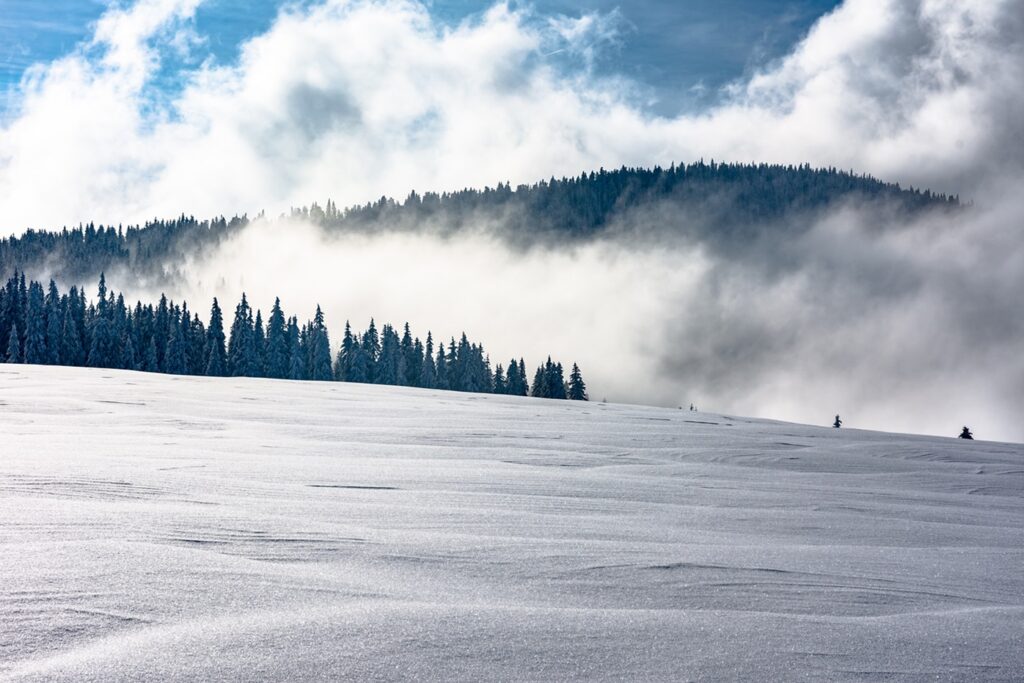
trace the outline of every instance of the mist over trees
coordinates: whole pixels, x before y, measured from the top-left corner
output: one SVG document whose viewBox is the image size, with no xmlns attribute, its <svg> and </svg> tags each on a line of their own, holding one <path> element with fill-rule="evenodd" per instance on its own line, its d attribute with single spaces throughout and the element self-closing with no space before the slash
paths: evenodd
<svg viewBox="0 0 1024 683">
<path fill-rule="evenodd" d="M 74 286 L 62 295 L 52 279 L 45 290 L 39 282 L 27 280 L 24 273 L 15 273 L 0 290 L 0 362 L 124 369 L 182 375 L 226 377 L 252 377 L 320 381 L 338 381 L 547 398 L 587 400 L 585 384 L 575 363 L 568 384 L 563 377 L 562 365 L 549 359 L 537 369 L 532 392 L 524 360 L 512 358 L 507 365 L 493 365 L 482 344 L 472 343 L 465 334 L 444 344 L 428 332 L 425 341 L 413 335 L 407 322 L 400 332 L 388 323 L 378 328 L 373 318 L 364 332 L 355 332 L 347 321 L 334 356 L 324 314 L 318 305 L 312 319 L 300 324 L 298 318 L 286 314 L 277 299 L 264 323 L 262 311 L 254 311 L 244 294 L 234 309 L 228 333 L 222 304 L 214 298 L 206 323 L 184 303 L 180 305 L 162 296 L 157 304 L 128 306 L 123 295 L 108 291 L 105 278 L 101 273 L 95 302 L 88 301 L 84 291 Z"/>
<path fill-rule="evenodd" d="M 725 164 L 700 162 L 687 165 L 597 171 L 515 187 L 503 182 L 492 188 L 410 194 L 403 202 L 384 197 L 363 205 L 340 210 L 333 201 L 292 210 L 290 216 L 318 225 L 328 232 L 387 230 L 437 230 L 452 232 L 488 226 L 500 236 L 515 242 L 586 240 L 613 230 L 616 220 L 651 207 L 663 207 L 656 219 L 643 221 L 644 228 L 715 240 L 742 239 L 759 229 L 796 230 L 799 222 L 788 219 L 852 201 L 868 201 L 910 212 L 932 208 L 960 206 L 958 198 L 893 184 L 833 168 L 817 169 L 805 166 Z M 175 276 L 187 260 L 210 252 L 249 224 L 247 216 L 200 221 L 190 216 L 127 227 L 89 224 L 53 232 L 28 229 L 23 235 L 0 240 L 0 272 L 18 271 L 63 282 L 93 282 L 100 272 L 122 269 L 139 279 L 162 283 Z"/>
</svg>

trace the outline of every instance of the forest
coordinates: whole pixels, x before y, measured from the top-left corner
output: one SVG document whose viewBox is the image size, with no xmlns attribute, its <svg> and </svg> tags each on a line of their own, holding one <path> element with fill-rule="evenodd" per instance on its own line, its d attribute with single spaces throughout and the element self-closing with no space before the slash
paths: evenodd
<svg viewBox="0 0 1024 683">
<path fill-rule="evenodd" d="M 224 313 L 215 297 L 206 323 L 184 303 L 179 305 L 162 296 L 157 304 L 128 306 L 123 296 L 107 289 L 105 278 L 101 273 L 96 300 L 88 302 L 84 291 L 74 286 L 62 294 L 52 279 L 47 287 L 16 272 L 0 291 L 0 360 L 13 363 L 111 368 L 182 375 L 249 377 L 322 381 L 341 381 L 559 399 L 588 400 L 586 385 L 576 363 L 567 378 L 562 364 L 548 359 L 536 369 L 531 383 L 522 357 L 493 367 L 482 345 L 470 342 L 465 334 L 444 344 L 428 332 L 425 341 L 413 336 L 407 322 L 400 333 L 388 323 L 378 329 L 372 318 L 365 332 L 355 333 L 347 321 L 337 353 L 333 356 L 328 330 L 319 305 L 312 319 L 300 325 L 297 317 L 286 315 L 277 299 L 265 321 L 260 310 L 254 312 L 244 293 L 226 330 Z"/>
<path fill-rule="evenodd" d="M 959 198 L 883 182 L 871 177 L 831 168 L 819 169 L 803 166 L 725 164 L 701 161 L 693 164 L 597 171 L 515 187 L 503 182 L 494 187 L 440 193 L 412 191 L 403 202 L 386 197 L 358 206 L 340 210 L 333 201 L 290 210 L 290 217 L 309 221 L 329 231 L 432 230 L 446 232 L 485 228 L 519 244 L 582 240 L 607 233 L 636 212 L 656 206 L 663 209 L 654 220 L 642 221 L 645 229 L 689 234 L 696 238 L 745 240 L 762 231 L 797 230 L 801 222 L 794 217 L 813 214 L 842 202 L 869 201 L 905 212 L 960 207 Z M 0 273 L 18 271 L 67 283 L 93 282 L 100 272 L 122 270 L 139 280 L 162 285 L 190 258 L 210 253 L 250 223 L 248 216 L 202 220 L 183 215 L 171 220 L 154 220 L 140 226 L 81 225 L 56 231 L 29 229 L 22 234 L 0 240 Z"/>
</svg>

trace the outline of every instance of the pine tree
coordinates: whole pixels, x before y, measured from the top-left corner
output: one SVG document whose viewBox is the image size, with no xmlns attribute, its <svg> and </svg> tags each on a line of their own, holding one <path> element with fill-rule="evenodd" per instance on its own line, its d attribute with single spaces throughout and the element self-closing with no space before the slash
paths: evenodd
<svg viewBox="0 0 1024 683">
<path fill-rule="evenodd" d="M 436 368 L 433 356 L 434 348 L 432 334 L 429 330 L 427 339 L 424 349 L 419 381 L 419 386 L 426 388 L 436 388 Z"/>
<path fill-rule="evenodd" d="M 157 372 L 164 371 L 164 367 L 167 344 L 170 338 L 171 329 L 170 310 L 169 303 L 165 295 L 162 294 L 155 313 L 155 320 L 153 332 L 153 337 L 156 346 Z"/>
<path fill-rule="evenodd" d="M 48 359 L 46 344 L 46 330 L 44 293 L 40 284 L 33 280 L 28 289 L 28 296 L 26 318 L 26 325 L 23 360 L 28 364 L 45 364 Z"/>
<path fill-rule="evenodd" d="M 382 329 L 381 342 L 381 348 L 375 374 L 375 383 L 387 385 L 399 385 L 400 342 L 397 335 L 391 326 L 386 324 Z"/>
<path fill-rule="evenodd" d="M 505 378 L 503 366 L 499 363 L 496 367 L 494 372 L 493 389 L 493 393 L 501 395 L 507 393 L 507 384 Z"/>
<path fill-rule="evenodd" d="M 555 399 L 559 399 L 563 400 L 567 398 L 566 384 L 564 378 L 563 367 L 561 363 L 555 363 L 550 368 L 547 380 L 549 385 L 548 388 L 549 397 Z"/>
<path fill-rule="evenodd" d="M 368 328 L 362 337 L 361 344 L 367 367 L 367 382 L 376 382 L 376 367 L 381 351 L 380 339 L 376 328 L 374 319 L 372 317 Z"/>
<path fill-rule="evenodd" d="M 134 343 L 132 339 L 132 335 L 127 335 L 122 351 L 121 367 L 128 370 L 134 370 L 138 369 L 138 362 Z"/>
<path fill-rule="evenodd" d="M 6 362 L 14 364 L 22 362 L 22 359 L 17 324 L 15 321 L 11 328 L 6 356 Z"/>
<path fill-rule="evenodd" d="M 69 297 L 69 303 L 65 310 L 61 329 L 60 348 L 60 361 L 63 365 L 72 366 L 83 366 L 85 361 L 80 332 L 75 319 L 75 313 L 71 301 L 78 297 Z"/>
<path fill-rule="evenodd" d="M 439 344 L 435 361 L 435 385 L 437 389 L 446 390 L 451 389 L 451 385 L 449 380 L 448 365 L 445 354 L 444 343 Z"/>
<path fill-rule="evenodd" d="M 265 368 L 267 377 L 283 379 L 289 377 L 290 359 L 286 318 L 280 305 L 280 299 L 276 298 L 272 309 L 267 328 Z"/>
<path fill-rule="evenodd" d="M 111 368 L 119 365 L 121 355 L 118 340 L 110 322 L 105 315 L 97 313 L 97 317 L 93 321 L 90 346 L 87 361 L 88 366 L 98 368 Z"/>
<path fill-rule="evenodd" d="M 417 336 L 413 342 L 412 350 L 406 362 L 405 373 L 406 385 L 416 387 L 421 387 L 423 382 L 422 375 L 425 350 L 423 344 Z"/>
<path fill-rule="evenodd" d="M 215 297 L 211 309 L 210 322 L 207 333 L 208 358 L 205 372 L 206 376 L 225 376 L 227 372 L 225 337 L 223 325 L 223 314 Z"/>
<path fill-rule="evenodd" d="M 255 362 L 254 335 L 252 314 L 245 293 L 237 306 L 228 342 L 227 361 L 228 374 L 233 377 L 246 376 L 255 376 Z"/>
<path fill-rule="evenodd" d="M 47 351 L 46 362 L 51 365 L 58 365 L 61 361 L 60 353 L 62 328 L 64 315 L 61 305 L 61 298 L 55 282 L 51 278 L 45 302 L 46 334 L 46 347 Z"/>
<path fill-rule="evenodd" d="M 157 354 L 157 347 L 155 338 L 151 338 L 150 342 L 143 360 L 141 370 L 148 372 L 159 372 L 159 364 Z"/>
<path fill-rule="evenodd" d="M 523 396 L 528 396 L 530 388 L 528 380 L 525 362 L 523 358 L 520 358 L 518 365 L 519 370 L 518 375 L 519 375 L 518 386 L 518 395 Z"/>
<path fill-rule="evenodd" d="M 164 372 L 168 374 L 181 375 L 186 374 L 187 356 L 187 346 L 186 327 L 188 323 L 187 317 L 181 315 L 181 311 L 175 306 L 171 308 L 170 319 L 170 337 L 166 349 Z M 185 318 L 184 325 L 181 319 Z"/>
<path fill-rule="evenodd" d="M 416 386 L 416 380 L 419 374 L 420 365 L 415 356 L 415 344 L 410 329 L 409 323 L 405 321 L 399 348 L 400 350 L 400 360 L 398 366 L 398 377 L 397 384 L 404 386 Z"/>
<path fill-rule="evenodd" d="M 292 317 L 289 321 L 287 331 L 288 331 L 289 351 L 289 378 L 293 380 L 302 380 L 306 379 L 306 363 L 304 351 L 301 341 L 301 336 L 296 317 Z"/>
<path fill-rule="evenodd" d="M 314 319 L 310 331 L 310 348 L 311 360 L 310 379 L 317 381 L 330 381 L 333 377 L 331 362 L 330 347 L 328 332 L 325 323 L 323 314 L 319 305 L 317 305 Z"/>
<path fill-rule="evenodd" d="M 959 436 L 960 439 L 970 440 L 974 440 L 973 434 L 970 429 L 966 426 L 964 426 L 962 431 Z"/>
<path fill-rule="evenodd" d="M 568 397 L 570 400 L 585 401 L 589 401 L 585 383 L 578 365 L 574 362 L 570 376 Z"/>
<path fill-rule="evenodd" d="M 544 366 L 539 366 L 535 373 L 532 385 L 532 396 L 536 398 L 548 398 L 548 384 Z"/>
<path fill-rule="evenodd" d="M 207 333 L 205 327 L 197 314 L 193 314 L 193 318 L 190 327 L 188 355 L 188 372 L 192 375 L 204 375 L 208 366 L 209 350 L 207 339 Z"/>
<path fill-rule="evenodd" d="M 263 377 L 267 376 L 265 371 L 266 365 L 266 336 L 262 318 L 261 311 L 257 309 L 253 325 L 253 339 L 252 343 L 253 351 L 252 366 L 251 371 L 253 376 Z"/>
<path fill-rule="evenodd" d="M 335 379 L 339 381 L 356 381 L 351 379 L 354 360 L 354 354 L 357 352 L 358 344 L 352 332 L 350 322 L 346 320 L 344 333 L 334 370 L 335 372 Z"/>
</svg>

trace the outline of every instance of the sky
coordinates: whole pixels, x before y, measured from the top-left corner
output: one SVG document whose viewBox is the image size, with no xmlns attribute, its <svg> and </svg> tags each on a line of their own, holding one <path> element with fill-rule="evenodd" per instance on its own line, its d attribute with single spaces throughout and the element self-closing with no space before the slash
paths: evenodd
<svg viewBox="0 0 1024 683">
<path fill-rule="evenodd" d="M 629 244 L 611 242 L 521 254 L 481 237 L 439 241 L 426 235 L 338 239 L 301 225 L 261 224 L 198 263 L 184 297 L 236 299 L 243 287 L 266 309 L 276 293 L 296 313 L 322 303 L 329 321 L 387 319 L 482 340 L 497 358 L 524 353 L 532 364 L 548 353 L 580 362 L 595 394 L 613 400 L 685 405 L 827 424 L 840 412 L 849 426 L 956 435 L 965 422 L 981 437 L 1024 440 L 1024 360 L 1019 351 L 1024 332 L 1024 203 L 1019 192 L 1024 175 L 1024 6 L 1017 0 L 846 0 L 840 4 L 799 2 L 473 4 L 395 0 L 324 0 L 256 11 L 224 0 L 141 0 L 110 5 L 1 1 L 6 88 L 0 121 L 0 235 L 93 221 L 116 224 L 170 216 L 269 215 L 330 198 L 342 207 L 380 197 L 538 180 L 596 169 L 708 159 L 833 166 L 963 197 L 971 208 L 954 219 L 929 215 L 907 222 L 860 207 L 842 207 L 789 242 L 763 237 L 727 259 L 701 243 Z M 111 284 L 130 293 L 137 284 L 114 276 Z"/>
<path fill-rule="evenodd" d="M 681 109 L 696 109 L 715 100 L 720 88 L 763 62 L 784 55 L 818 17 L 839 5 L 836 0 L 743 0 L 691 1 L 640 0 L 624 3 L 613 0 L 542 0 L 530 3 L 540 17 L 559 14 L 574 17 L 593 12 L 618 13 L 622 31 L 613 48 L 600 56 L 596 69 L 605 74 L 623 74 L 648 88 L 646 107 L 666 114 Z M 0 0 L 0 88 L 15 87 L 29 66 L 65 55 L 91 36 L 92 27 L 108 7 L 107 0 Z M 214 58 L 219 64 L 237 61 L 242 42 L 269 29 L 283 3 L 279 0 L 208 0 L 197 8 L 194 19 L 197 32 L 204 37 L 205 44 L 190 59 Z M 435 0 L 429 4 L 432 16 L 452 26 L 489 8 L 491 3 L 475 0 Z M 160 83 L 160 88 L 173 89 L 181 83 L 171 76 Z"/>
</svg>

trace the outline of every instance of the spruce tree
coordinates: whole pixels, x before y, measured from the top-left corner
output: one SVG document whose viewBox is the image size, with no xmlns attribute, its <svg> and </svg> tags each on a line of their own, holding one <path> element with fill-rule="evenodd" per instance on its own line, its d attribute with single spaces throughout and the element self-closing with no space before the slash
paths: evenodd
<svg viewBox="0 0 1024 683">
<path fill-rule="evenodd" d="M 61 304 L 61 298 L 55 282 L 51 278 L 45 302 L 46 332 L 46 347 L 47 351 L 46 362 L 51 365 L 60 365 L 61 338 L 64 313 Z"/>
<path fill-rule="evenodd" d="M 311 360 L 310 379 L 317 381 L 330 381 L 333 377 L 331 361 L 329 337 L 321 307 L 317 305 L 314 319 L 310 331 L 310 348 Z"/>
<path fill-rule="evenodd" d="M 567 398 L 566 384 L 564 378 L 563 367 L 561 363 L 555 363 L 551 368 L 549 379 L 549 397 L 563 400 Z"/>
<path fill-rule="evenodd" d="M 159 372 L 159 364 L 157 354 L 158 352 L 155 338 L 151 338 L 142 362 L 141 370 L 148 372 Z"/>
<path fill-rule="evenodd" d="M 272 309 L 267 328 L 266 345 L 267 350 L 265 360 L 266 377 L 282 379 L 289 377 L 290 359 L 286 318 L 280 305 L 280 299 L 276 298 Z"/>
<path fill-rule="evenodd" d="M 46 339 L 45 303 L 43 289 L 39 283 L 32 281 L 28 289 L 28 296 L 26 318 L 26 324 L 23 359 L 26 364 L 45 364 L 48 359 Z"/>
<path fill-rule="evenodd" d="M 207 332 L 208 359 L 205 371 L 206 376 L 225 376 L 227 372 L 225 337 L 223 325 L 223 314 L 215 297 L 211 309 L 209 326 Z"/>
<path fill-rule="evenodd" d="M 60 361 L 63 365 L 72 366 L 83 366 L 85 361 L 80 332 L 75 319 L 75 314 L 71 302 L 75 297 L 69 297 L 69 303 L 64 312 L 60 341 Z"/>
<path fill-rule="evenodd" d="M 589 401 L 585 383 L 578 365 L 574 362 L 569 381 L 569 390 L 568 397 L 570 400 L 585 401 Z"/>
<path fill-rule="evenodd" d="M 167 344 L 170 338 L 171 329 L 170 310 L 169 303 L 165 295 L 162 294 L 155 313 L 155 320 L 153 332 L 156 347 L 157 371 L 163 371 Z"/>
<path fill-rule="evenodd" d="M 507 393 L 507 385 L 502 364 L 498 363 L 494 371 L 493 388 L 493 393 L 501 395 Z"/>
<path fill-rule="evenodd" d="M 181 375 L 186 374 L 187 356 L 187 340 L 185 331 L 188 319 L 183 326 L 181 312 L 175 305 L 170 311 L 170 337 L 167 344 L 163 373 Z"/>
<path fill-rule="evenodd" d="M 21 363 L 22 359 L 17 324 L 15 321 L 10 330 L 8 346 L 5 357 L 7 363 Z"/>
<path fill-rule="evenodd" d="M 119 366 L 121 355 L 119 343 L 110 320 L 103 314 L 97 313 L 92 325 L 90 344 L 87 361 L 88 367 L 103 368 L 112 368 Z"/>
<path fill-rule="evenodd" d="M 289 321 L 287 331 L 288 331 L 289 351 L 289 378 L 293 380 L 302 380 L 306 379 L 306 362 L 301 341 L 301 336 L 297 321 L 294 315 Z"/>
<path fill-rule="evenodd" d="M 381 342 L 381 348 L 374 378 L 375 383 L 387 385 L 399 385 L 400 344 L 399 338 L 390 325 L 386 324 L 382 327 Z"/>
<path fill-rule="evenodd" d="M 350 322 L 346 320 L 344 332 L 335 367 L 335 379 L 339 381 L 356 381 L 351 379 L 354 360 L 354 355 L 358 348 L 358 344 L 352 332 Z"/>
<path fill-rule="evenodd" d="M 126 337 L 122 350 L 121 368 L 129 370 L 134 370 L 138 369 L 138 361 L 132 336 L 129 333 Z"/>
<path fill-rule="evenodd" d="M 197 314 L 194 314 L 190 327 L 188 358 L 188 372 L 192 375 L 202 375 L 206 374 L 209 356 L 209 349 L 207 339 L 207 335 L 205 327 Z"/>
<path fill-rule="evenodd" d="M 439 344 L 435 361 L 435 385 L 437 389 L 446 390 L 452 389 L 449 379 L 448 366 L 443 343 Z"/>
<path fill-rule="evenodd" d="M 419 380 L 419 386 L 426 388 L 436 388 L 436 368 L 433 356 L 434 348 L 432 334 L 429 330 L 424 350 L 422 363 Z"/>
<path fill-rule="evenodd" d="M 412 350 L 406 364 L 405 372 L 406 376 L 406 383 L 408 386 L 419 387 L 423 386 L 423 380 L 422 375 L 425 349 L 423 344 L 417 336 L 414 340 Z"/>
<path fill-rule="evenodd" d="M 366 381 L 371 383 L 376 381 L 376 367 L 381 351 L 380 339 L 376 327 L 374 319 L 372 317 L 368 328 L 362 337 L 361 344 L 368 372 Z"/>
<path fill-rule="evenodd" d="M 535 373 L 532 385 L 532 396 L 538 398 L 548 398 L 548 385 L 547 376 L 544 366 L 539 366 Z"/>
<path fill-rule="evenodd" d="M 254 376 L 255 363 L 254 336 L 252 314 L 245 293 L 236 308 L 233 323 L 231 327 L 227 353 L 227 371 L 231 377 Z"/>
<path fill-rule="evenodd" d="M 253 325 L 253 339 L 252 343 L 253 351 L 253 357 L 251 363 L 251 370 L 252 376 L 263 377 L 267 376 L 265 371 L 266 365 L 266 336 L 262 318 L 261 311 L 257 309 Z"/>
<path fill-rule="evenodd" d="M 525 362 L 523 358 L 519 358 L 518 371 L 519 378 L 517 388 L 518 386 L 518 395 L 523 396 L 528 396 L 530 387 L 527 376 L 527 372 Z"/>
</svg>

